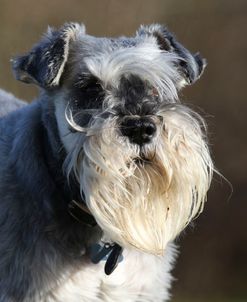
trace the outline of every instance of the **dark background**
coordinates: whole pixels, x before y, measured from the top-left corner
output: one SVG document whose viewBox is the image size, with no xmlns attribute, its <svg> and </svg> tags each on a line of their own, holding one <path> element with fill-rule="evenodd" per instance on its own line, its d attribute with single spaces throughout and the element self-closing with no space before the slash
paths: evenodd
<svg viewBox="0 0 247 302">
<path fill-rule="evenodd" d="M 247 191 L 246 187 L 247 159 L 247 107 L 246 102 L 247 74 L 247 0 L 241 0 L 123 0 L 55 0 L 34 1 L 28 0 L 0 0 L 0 87 L 13 92 L 19 97 L 30 101 L 37 93 L 36 88 L 19 83 L 13 79 L 9 61 L 12 56 L 27 51 L 38 40 L 48 25 L 59 27 L 66 21 L 85 22 L 89 34 L 113 36 L 133 34 L 140 24 L 156 22 L 166 24 L 177 36 L 180 41 L 192 51 L 199 51 L 208 59 L 208 66 L 201 80 L 191 87 L 185 89 L 181 98 L 203 114 L 209 125 L 209 137 L 213 156 L 217 168 L 231 184 L 218 176 L 215 177 L 204 212 L 196 222 L 194 227 L 190 227 L 178 240 L 181 252 L 174 273 L 176 279 L 172 292 L 174 302 L 203 302 L 207 301 L 218 302 L 247 302 Z"/>
</svg>

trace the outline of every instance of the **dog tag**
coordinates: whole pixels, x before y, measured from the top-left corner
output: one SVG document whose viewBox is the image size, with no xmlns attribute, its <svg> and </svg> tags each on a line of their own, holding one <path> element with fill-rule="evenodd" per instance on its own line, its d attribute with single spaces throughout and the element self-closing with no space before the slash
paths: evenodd
<svg viewBox="0 0 247 302">
<path fill-rule="evenodd" d="M 123 251 L 122 247 L 117 244 L 113 244 L 115 245 L 111 247 L 112 249 L 112 250 L 106 261 L 105 268 L 105 274 L 108 275 L 109 275 L 114 271 L 118 264 L 122 259 L 122 251 Z"/>
<path fill-rule="evenodd" d="M 107 260 L 107 256 L 111 251 L 113 247 L 112 245 L 108 244 L 104 244 L 103 246 L 99 244 L 94 244 L 91 248 L 91 255 L 90 257 L 92 262 L 95 264 L 99 263 L 102 260 Z"/>
</svg>

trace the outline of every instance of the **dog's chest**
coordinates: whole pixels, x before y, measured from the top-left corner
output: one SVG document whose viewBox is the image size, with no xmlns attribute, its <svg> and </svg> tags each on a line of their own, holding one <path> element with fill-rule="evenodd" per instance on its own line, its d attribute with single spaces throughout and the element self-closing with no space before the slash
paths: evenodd
<svg viewBox="0 0 247 302">
<path fill-rule="evenodd" d="M 46 302 L 78 302 L 82 301 L 95 302 L 106 301 L 104 302 L 116 301 L 123 302 L 166 301 L 171 280 L 170 271 L 173 258 L 172 253 L 173 248 L 169 248 L 166 253 L 165 257 L 156 257 L 131 250 L 125 250 L 123 255 L 124 259 L 110 276 L 104 275 L 104 266 L 105 262 L 101 262 L 97 265 L 90 263 L 85 264 L 78 272 L 68 279 L 61 283 L 61 285 L 51 292 L 45 299 Z"/>
</svg>

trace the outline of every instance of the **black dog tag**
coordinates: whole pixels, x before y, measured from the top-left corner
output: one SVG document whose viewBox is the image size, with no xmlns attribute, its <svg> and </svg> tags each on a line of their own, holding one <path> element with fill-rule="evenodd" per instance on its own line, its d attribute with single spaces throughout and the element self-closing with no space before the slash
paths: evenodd
<svg viewBox="0 0 247 302">
<path fill-rule="evenodd" d="M 109 258 L 108 257 L 107 255 L 112 251 L 113 246 L 109 244 L 104 244 L 103 246 L 99 244 L 96 244 L 92 246 L 91 251 L 91 261 L 95 264 L 99 263 L 101 260 L 105 260 Z"/>
<path fill-rule="evenodd" d="M 122 247 L 115 243 L 111 248 L 112 248 L 112 250 L 106 261 L 105 268 L 105 273 L 106 275 L 110 275 L 115 269 L 117 266 L 119 261 L 121 261 L 120 257 L 122 256 L 122 251 L 123 251 Z"/>
</svg>

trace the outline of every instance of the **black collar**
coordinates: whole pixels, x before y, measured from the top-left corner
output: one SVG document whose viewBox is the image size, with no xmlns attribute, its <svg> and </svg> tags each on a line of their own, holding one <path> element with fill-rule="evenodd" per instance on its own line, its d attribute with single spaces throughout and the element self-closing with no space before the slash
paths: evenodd
<svg viewBox="0 0 247 302">
<path fill-rule="evenodd" d="M 85 226 L 93 227 L 97 225 L 97 223 L 90 211 L 85 204 L 85 201 L 80 200 L 80 201 L 71 200 L 68 205 L 68 210 L 71 216 L 80 223 L 87 225 Z"/>
</svg>

